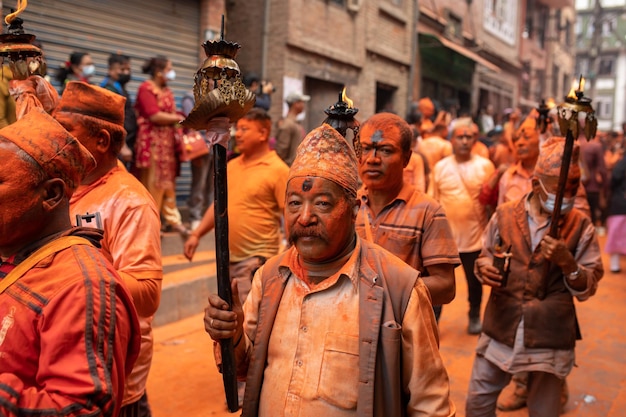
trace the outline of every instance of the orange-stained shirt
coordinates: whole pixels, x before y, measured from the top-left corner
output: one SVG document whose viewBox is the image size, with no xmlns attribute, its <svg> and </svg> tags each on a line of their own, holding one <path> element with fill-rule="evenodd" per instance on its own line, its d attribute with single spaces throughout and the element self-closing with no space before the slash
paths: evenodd
<svg viewBox="0 0 626 417">
<path fill-rule="evenodd" d="M 410 159 L 407 165 L 403 171 L 403 176 L 404 182 L 412 185 L 421 192 L 426 192 L 426 185 L 427 183 L 426 172 L 424 164 L 424 158 L 418 154 L 414 152 L 412 152 Z"/>
<path fill-rule="evenodd" d="M 483 143 L 482 142 L 477 140 L 472 147 L 471 152 L 471 153 L 475 155 L 482 156 L 483 158 L 490 159 L 490 155 L 488 147 Z"/>
<path fill-rule="evenodd" d="M 96 247 L 85 244 L 78 244 L 46 257 L 28 271 L 16 282 L 0 294 L 0 414 L 9 417 L 29 415 L 82 416 L 117 416 L 124 390 L 124 379 L 131 368 L 139 348 L 139 333 L 136 315 L 130 295 L 113 267 Z M 80 229 L 73 229 L 66 234 L 90 238 Z M 87 231 L 91 236 L 98 233 Z"/>
<path fill-rule="evenodd" d="M 156 205 L 151 195 L 139 181 L 119 165 L 91 184 L 78 186 L 70 201 L 71 222 L 76 223 L 76 215 L 100 212 L 104 234 L 101 250 L 127 284 L 139 315 L 142 339 L 140 355 L 127 382 L 123 406 L 137 401 L 144 393 L 151 362 L 153 341 L 151 323 L 160 301 L 160 282 L 163 276 L 161 258 L 160 219 Z M 84 226 L 95 227 L 95 223 L 88 224 L 83 221 Z"/>
<path fill-rule="evenodd" d="M 286 185 L 289 168 L 274 151 L 270 151 L 267 155 L 257 160 L 247 163 L 240 157 L 230 160 L 227 166 L 228 184 L 229 237 L 230 262 L 239 262 L 256 255 L 267 258 L 279 253 L 281 217 L 284 207 Z"/>
<path fill-rule="evenodd" d="M 424 155 L 428 161 L 431 171 L 431 172 L 437 162 L 453 153 L 452 144 L 447 140 L 437 136 L 431 136 L 433 137 L 424 138 L 417 146 L 416 150 Z"/>
<path fill-rule="evenodd" d="M 495 170 L 493 163 L 489 159 L 476 155 L 472 155 L 469 161 L 458 163 L 454 155 L 452 155 L 443 159 L 435 165 L 433 172 L 433 193 L 435 198 L 443 206 L 454 236 L 459 252 L 464 253 L 478 251 L 482 248 L 482 235 L 488 222 L 486 207 L 479 202 L 479 196 L 483 182 L 488 180 Z"/>
<path fill-rule="evenodd" d="M 443 209 L 439 203 L 432 198 L 416 190 L 408 184 L 404 185 L 397 197 L 381 210 L 375 218 L 367 203 L 368 201 L 367 189 L 363 188 L 358 192 L 361 203 L 357 216 L 355 226 L 360 238 L 370 241 L 369 236 L 371 232 L 371 241 L 383 247 L 426 276 L 425 270 L 429 265 L 450 264 L 456 267 L 460 262 L 452 232 Z"/>
</svg>

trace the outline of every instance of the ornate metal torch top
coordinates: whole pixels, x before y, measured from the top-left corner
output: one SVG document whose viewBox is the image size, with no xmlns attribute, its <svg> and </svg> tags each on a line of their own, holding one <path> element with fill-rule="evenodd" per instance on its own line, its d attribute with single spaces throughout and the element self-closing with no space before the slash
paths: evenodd
<svg viewBox="0 0 626 417">
<path fill-rule="evenodd" d="M 347 138 L 347 131 L 351 130 L 353 134 L 353 146 L 358 159 L 361 155 L 360 141 L 359 143 L 358 136 L 360 123 L 354 116 L 358 113 L 359 109 L 353 106 L 353 102 L 346 94 L 346 86 L 339 94 L 337 102 L 323 111 L 328 117 L 322 122 L 329 125 L 339 132 L 344 138 Z"/>
<path fill-rule="evenodd" d="M 555 106 L 554 100 L 551 98 L 546 102 L 543 98 L 537 110 L 539 115 L 537 119 L 537 126 L 541 133 L 545 133 L 548 127 L 553 121 L 549 114 L 549 113 Z"/>
<path fill-rule="evenodd" d="M 564 102 L 558 105 L 557 109 L 558 113 L 558 123 L 562 135 L 565 136 L 570 129 L 574 138 L 578 138 L 580 127 L 578 113 L 585 113 L 585 122 L 583 127 L 583 131 L 587 140 L 591 140 L 595 136 L 597 129 L 597 120 L 595 116 L 595 111 L 591 105 L 591 99 L 584 96 L 584 90 L 585 80 L 581 75 L 577 88 L 572 87 Z"/>
<path fill-rule="evenodd" d="M 224 24 L 222 19 L 222 32 L 220 41 L 206 41 L 202 45 L 207 56 L 201 68 L 195 73 L 193 90 L 195 101 L 195 106 L 185 120 L 181 122 L 183 126 L 199 130 L 206 128 L 208 123 L 212 118 L 220 116 L 228 117 L 232 123 L 245 115 L 252 107 L 255 101 L 255 95 L 244 87 L 240 74 L 240 70 L 235 58 L 240 48 L 239 44 L 223 40 Z"/>
<path fill-rule="evenodd" d="M 43 59 L 41 49 L 33 44 L 37 36 L 25 33 L 23 27 L 23 19 L 16 17 L 26 8 L 25 4 L 18 3 L 20 7 L 17 12 L 14 12 L 6 16 L 5 23 L 9 25 L 7 33 L 0 34 L 0 55 L 2 65 L 7 61 L 13 74 L 13 79 L 23 80 L 27 78 L 31 75 L 45 75 L 46 71 L 46 65 Z"/>
</svg>

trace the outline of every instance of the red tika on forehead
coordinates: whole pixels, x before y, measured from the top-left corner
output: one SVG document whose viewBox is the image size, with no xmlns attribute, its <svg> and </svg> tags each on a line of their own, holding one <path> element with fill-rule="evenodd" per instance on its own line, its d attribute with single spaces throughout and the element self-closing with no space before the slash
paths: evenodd
<svg viewBox="0 0 626 417">
<path fill-rule="evenodd" d="M 96 164 L 94 159 L 87 149 L 83 147 L 80 143 L 55 120 L 41 109 L 35 108 L 18 121 L 0 130 L 0 136 L 13 143 L 32 157 L 42 168 L 49 178 L 60 178 L 65 182 L 67 197 L 71 195 L 86 174 L 94 168 Z"/>
<path fill-rule="evenodd" d="M 358 163 L 354 151 L 345 139 L 334 129 L 327 125 L 323 125 L 309 132 L 297 149 L 296 156 L 289 172 L 288 180 L 297 177 L 319 177 L 333 181 L 355 196 L 358 188 Z"/>
</svg>

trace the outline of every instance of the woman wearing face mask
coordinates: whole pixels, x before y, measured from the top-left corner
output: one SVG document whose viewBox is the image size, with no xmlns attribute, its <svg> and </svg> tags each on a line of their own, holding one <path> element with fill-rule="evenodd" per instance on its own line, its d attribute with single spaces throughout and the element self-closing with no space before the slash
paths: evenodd
<svg viewBox="0 0 626 417">
<path fill-rule="evenodd" d="M 179 127 L 178 122 L 185 117 L 176 111 L 174 95 L 167 84 L 175 79 L 175 74 L 170 60 L 163 56 L 157 56 L 146 61 L 142 67 L 142 72 L 151 75 L 149 79 L 143 82 L 138 89 L 135 106 L 138 128 L 135 148 L 136 160 L 136 166 L 139 170 L 140 179 L 152 195 L 161 211 L 166 223 L 171 229 L 180 233 L 182 237 L 186 239 L 190 231 L 182 224 L 181 215 L 176 206 L 175 181 L 178 172 L 179 164 L 176 154 L 176 131 Z"/>
<path fill-rule="evenodd" d="M 71 81 L 79 81 L 89 83 L 89 78 L 95 74 L 95 66 L 91 56 L 86 52 L 73 52 L 70 56 L 68 61 L 64 65 L 60 67 L 56 75 L 56 79 L 61 85 L 61 95 L 66 84 Z"/>
</svg>

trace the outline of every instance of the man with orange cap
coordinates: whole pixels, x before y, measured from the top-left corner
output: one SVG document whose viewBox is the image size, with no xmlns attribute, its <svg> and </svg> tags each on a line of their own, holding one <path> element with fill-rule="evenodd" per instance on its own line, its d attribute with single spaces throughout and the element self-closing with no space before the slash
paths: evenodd
<svg viewBox="0 0 626 417">
<path fill-rule="evenodd" d="M 71 227 L 69 215 L 69 199 L 83 177 L 96 165 L 93 157 L 78 141 L 42 109 L 35 108 L 15 123 L 0 131 L 0 288 L 0 414 L 7 416 L 38 415 L 72 416 L 81 415 L 118 415 L 126 378 L 136 359 L 140 341 L 139 326 L 131 296 L 113 266 L 98 249 L 102 235 L 100 230 Z"/>
<path fill-rule="evenodd" d="M 205 329 L 214 340 L 233 338 L 239 373 L 248 374 L 242 416 L 297 414 L 301 416 L 454 416 L 455 409 L 449 398 L 449 380 L 438 349 L 438 334 L 428 291 L 416 270 L 380 247 L 359 238 L 355 230 L 355 221 L 359 207 L 357 158 L 352 148 L 340 134 L 327 124 L 310 132 L 301 143 L 289 172 L 285 206 L 285 222 L 291 246 L 288 250 L 268 260 L 255 274 L 251 291 L 243 307 L 235 295 L 232 310 L 218 295 L 212 294 L 205 312 Z"/>
<path fill-rule="evenodd" d="M 498 207 L 485 232 L 482 252 L 476 263 L 476 275 L 483 284 L 492 287 L 483 322 L 483 331 L 478 342 L 466 406 L 466 417 L 495 416 L 497 396 L 510 380 L 512 374 L 525 371 L 529 373 L 527 403 L 530 417 L 541 416 L 558 416 L 561 406 L 561 392 L 564 379 L 574 364 L 574 350 L 577 337 L 577 322 L 573 298 L 583 301 L 595 294 L 603 269 L 600 251 L 593 225 L 588 217 L 573 207 L 575 194 L 579 184 L 578 147 L 574 150 L 561 205 L 562 214 L 557 239 L 546 233 L 550 228 L 558 185 L 565 139 L 552 136 L 543 146 L 532 177 L 532 191 L 520 199 L 506 203 Z M 496 259 L 504 262 L 493 263 Z"/>
<path fill-rule="evenodd" d="M 122 406 L 121 416 L 131 415 L 144 417 L 150 415 L 145 392 L 145 388 L 152 357 L 152 319 L 157 310 L 160 300 L 162 276 L 160 226 L 159 214 L 153 198 L 144 186 L 122 166 L 117 157 L 125 139 L 124 117 L 125 101 L 124 97 L 100 87 L 76 81 L 67 83 L 60 101 L 54 113 L 55 119 L 71 133 L 91 152 L 97 163 L 96 168 L 84 177 L 70 200 L 70 220 L 103 230 L 102 252 L 113 265 L 129 289 L 139 316 L 142 336 L 142 344 L 139 357 L 128 380 Z M 96 214 L 101 221 L 99 225 L 95 219 Z"/>
</svg>

